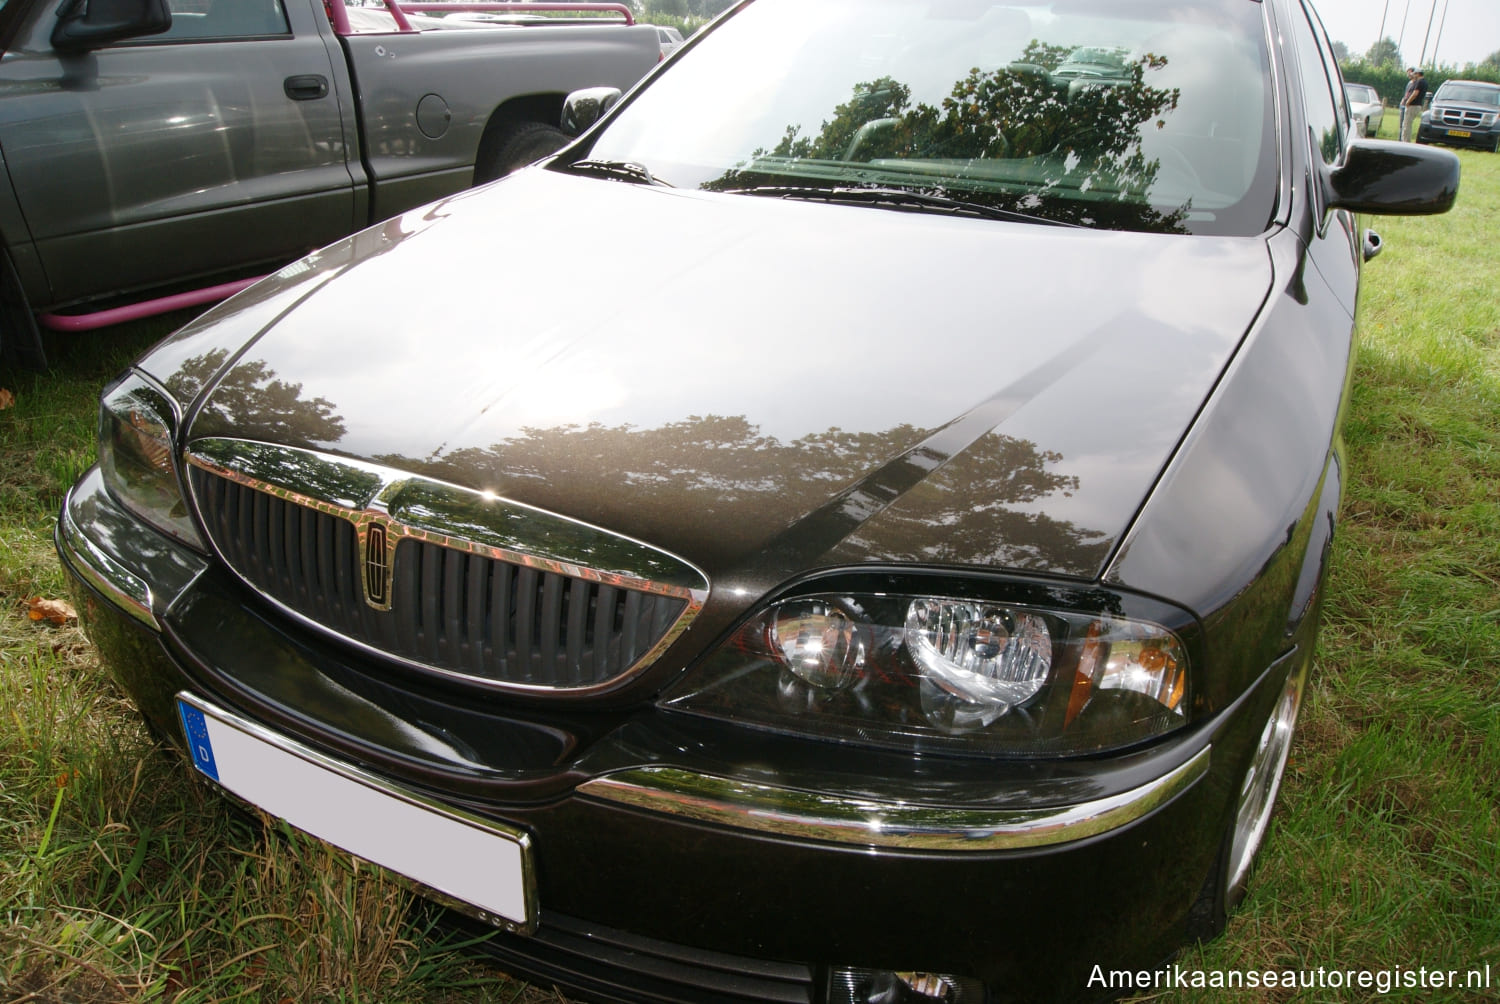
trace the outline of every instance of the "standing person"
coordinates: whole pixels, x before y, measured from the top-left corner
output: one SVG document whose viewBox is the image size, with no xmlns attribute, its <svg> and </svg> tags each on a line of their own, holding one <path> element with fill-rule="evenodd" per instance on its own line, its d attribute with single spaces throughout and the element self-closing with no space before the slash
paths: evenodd
<svg viewBox="0 0 1500 1004">
<path fill-rule="evenodd" d="M 1408 71 L 1410 79 L 1402 100 L 1400 141 L 1410 142 L 1415 138 L 1414 134 L 1419 128 L 1422 110 L 1427 94 L 1427 87 L 1423 70 L 1415 68 Z M 1410 131 L 1407 129 L 1410 122 Z"/>
<path fill-rule="evenodd" d="M 1400 120 L 1398 132 L 1398 140 L 1402 142 L 1408 141 L 1408 120 L 1410 113 L 1410 107 L 1409 103 L 1415 87 L 1416 72 L 1415 68 L 1407 68 L 1408 81 L 1400 101 Z"/>
</svg>

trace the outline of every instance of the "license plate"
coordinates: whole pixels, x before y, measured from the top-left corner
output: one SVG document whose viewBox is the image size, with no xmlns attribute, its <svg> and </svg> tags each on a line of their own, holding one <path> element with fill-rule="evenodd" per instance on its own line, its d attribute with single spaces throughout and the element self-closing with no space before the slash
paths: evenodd
<svg viewBox="0 0 1500 1004">
<path fill-rule="evenodd" d="M 1464 138 L 1471 138 L 1471 131 L 1464 130 L 1448 129 L 1446 134 L 1451 137 Z"/>
<path fill-rule="evenodd" d="M 178 709 L 193 762 L 199 771 L 244 800 L 322 840 L 408 878 L 455 905 L 513 930 L 534 930 L 537 912 L 529 835 L 436 804 L 422 796 L 373 777 L 187 693 L 178 694 Z"/>
</svg>

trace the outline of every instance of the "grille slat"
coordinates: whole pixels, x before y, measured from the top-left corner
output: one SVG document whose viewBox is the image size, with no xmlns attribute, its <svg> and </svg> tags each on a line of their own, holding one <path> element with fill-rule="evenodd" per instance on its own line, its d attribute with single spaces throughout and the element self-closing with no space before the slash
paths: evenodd
<svg viewBox="0 0 1500 1004">
<path fill-rule="evenodd" d="M 486 631 L 488 626 L 485 615 L 491 576 L 490 563 L 473 556 L 467 562 L 465 654 L 464 664 L 470 671 L 483 674 L 484 670 Z"/>
<path fill-rule="evenodd" d="M 567 624 L 563 635 L 566 648 L 560 678 L 565 685 L 573 686 L 581 683 L 581 674 L 584 668 L 583 654 L 588 638 L 590 603 L 590 595 L 594 591 L 592 584 L 580 579 L 567 580 Z"/>
<path fill-rule="evenodd" d="M 538 670 L 539 674 L 552 674 L 556 679 L 559 666 L 558 649 L 558 631 L 551 626 L 560 625 L 561 602 L 563 581 L 561 576 L 549 575 L 543 577 L 538 636 L 540 655 Z"/>
<path fill-rule="evenodd" d="M 226 562 L 255 589 L 329 631 L 407 662 L 488 682 L 560 688 L 590 687 L 613 680 L 631 669 L 669 631 L 686 608 L 688 601 L 541 569 L 410 536 L 398 539 L 390 581 L 391 609 L 379 610 L 367 603 L 357 530 L 351 518 L 284 499 L 194 466 L 191 471 L 194 496 L 208 532 Z"/>
<path fill-rule="evenodd" d="M 612 586 L 602 585 L 598 589 L 594 614 L 592 672 L 596 678 L 605 676 L 611 659 L 611 639 L 615 637 L 614 621 L 619 590 Z"/>
<path fill-rule="evenodd" d="M 535 683 L 535 654 L 533 650 L 533 621 L 535 614 L 536 586 L 537 571 L 529 567 L 518 568 L 515 586 L 516 591 L 515 608 L 515 641 L 516 665 L 513 670 L 522 683 Z"/>
</svg>

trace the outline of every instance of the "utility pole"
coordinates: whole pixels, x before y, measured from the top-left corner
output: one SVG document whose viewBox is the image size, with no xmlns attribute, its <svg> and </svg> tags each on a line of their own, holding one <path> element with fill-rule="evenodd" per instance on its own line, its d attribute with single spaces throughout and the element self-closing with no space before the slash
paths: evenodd
<svg viewBox="0 0 1500 1004">
<path fill-rule="evenodd" d="M 1379 31 L 1377 35 L 1376 45 L 1379 46 L 1384 39 L 1384 31 L 1386 20 L 1389 10 L 1390 0 L 1385 0 L 1385 2 Z"/>
<path fill-rule="evenodd" d="M 1425 63 L 1428 39 L 1431 33 L 1433 18 L 1436 12 L 1437 0 L 1433 0 L 1432 6 L 1430 10 L 1428 23 L 1424 37 L 1421 56 L 1416 65 L 1421 68 Z"/>
<path fill-rule="evenodd" d="M 1397 41 L 1398 53 L 1398 60 L 1400 57 L 1401 46 L 1404 42 L 1404 34 L 1409 13 L 1411 0 L 1406 0 L 1402 21 L 1402 27 Z"/>
<path fill-rule="evenodd" d="M 1449 4 L 1449 0 L 1444 0 L 1444 7 L 1442 16 L 1439 21 L 1438 32 L 1433 44 L 1432 65 L 1435 69 L 1438 66 L 1437 59 L 1438 48 L 1446 19 L 1446 12 Z"/>
</svg>

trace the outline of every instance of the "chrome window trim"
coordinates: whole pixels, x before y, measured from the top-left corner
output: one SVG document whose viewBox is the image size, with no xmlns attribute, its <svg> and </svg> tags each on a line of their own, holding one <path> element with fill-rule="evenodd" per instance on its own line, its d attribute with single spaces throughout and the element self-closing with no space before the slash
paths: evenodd
<svg viewBox="0 0 1500 1004">
<path fill-rule="evenodd" d="M 1209 770 L 1211 746 L 1206 746 L 1191 759 L 1153 781 L 1117 795 L 1070 805 L 1030 810 L 971 809 L 877 801 L 865 798 L 808 792 L 668 767 L 640 767 L 608 774 L 580 785 L 577 793 L 588 798 L 781 837 L 902 850 L 987 852 L 1052 846 L 1095 836 L 1123 827 L 1163 805 L 1196 783 Z"/>
<path fill-rule="evenodd" d="M 192 442 L 183 454 L 186 464 L 285 501 L 352 522 L 363 556 L 372 524 L 383 526 L 390 556 L 401 540 L 409 538 L 491 559 L 615 587 L 684 600 L 683 611 L 654 646 L 619 674 L 601 683 L 572 687 L 494 680 L 407 658 L 330 629 L 264 592 L 240 575 L 209 532 L 203 535 L 226 569 L 287 615 L 305 625 L 379 657 L 436 676 L 500 692 L 591 694 L 612 690 L 657 660 L 688 628 L 705 605 L 710 585 L 706 575 L 685 560 L 641 541 L 499 496 L 364 462 L 303 449 L 228 438 L 206 438 Z M 285 486 L 267 476 L 274 473 L 284 476 L 295 469 L 301 483 Z M 451 523 L 464 523 L 465 537 L 448 532 Z M 507 525 L 523 524 L 528 534 L 524 540 Z M 187 486 L 196 512 L 199 500 L 190 478 Z M 613 552 L 614 559 L 605 565 L 591 558 Z M 545 540 L 545 551 L 532 543 Z"/>
</svg>

